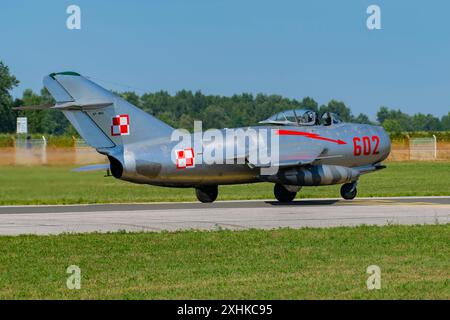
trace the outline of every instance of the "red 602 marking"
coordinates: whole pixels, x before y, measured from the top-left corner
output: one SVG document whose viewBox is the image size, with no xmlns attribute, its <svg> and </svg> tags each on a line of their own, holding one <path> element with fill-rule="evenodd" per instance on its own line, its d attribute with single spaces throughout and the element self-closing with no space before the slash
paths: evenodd
<svg viewBox="0 0 450 320">
<path fill-rule="evenodd" d="M 375 146 L 373 152 L 373 154 L 377 154 L 379 153 L 378 150 L 379 145 L 380 141 L 380 138 L 377 136 L 372 136 L 372 142 L 375 142 Z"/>
<path fill-rule="evenodd" d="M 378 150 L 380 141 L 380 138 L 377 136 L 371 136 L 373 137 L 365 136 L 361 137 L 363 138 L 358 137 L 354 137 L 353 139 L 354 151 L 354 155 L 357 156 L 374 154 L 372 155 L 378 154 Z M 374 143 L 373 150 L 372 149 L 372 143 Z"/>
</svg>

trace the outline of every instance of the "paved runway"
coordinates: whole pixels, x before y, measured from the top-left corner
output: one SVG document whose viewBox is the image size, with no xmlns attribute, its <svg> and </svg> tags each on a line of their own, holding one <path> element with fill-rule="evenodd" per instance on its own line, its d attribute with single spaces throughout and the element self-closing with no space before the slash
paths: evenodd
<svg viewBox="0 0 450 320">
<path fill-rule="evenodd" d="M 273 201 L 237 201 L 217 202 L 212 204 L 190 203 L 121 204 L 60 206 L 0 206 L 0 235 L 73 233 L 84 232 L 103 232 L 124 230 L 129 231 L 152 231 L 192 229 L 212 230 L 225 229 L 244 229 L 253 228 L 270 229 L 282 227 L 324 227 L 366 225 L 407 224 L 440 224 L 449 223 L 450 211 L 450 197 L 408 197 L 404 198 L 361 198 L 351 201 L 336 199 L 304 199 L 286 205 Z"/>
</svg>

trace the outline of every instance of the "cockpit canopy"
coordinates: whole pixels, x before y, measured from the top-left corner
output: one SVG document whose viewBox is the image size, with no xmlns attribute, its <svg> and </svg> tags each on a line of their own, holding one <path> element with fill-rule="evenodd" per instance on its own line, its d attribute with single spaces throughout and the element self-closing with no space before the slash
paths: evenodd
<svg viewBox="0 0 450 320">
<path fill-rule="evenodd" d="M 282 111 L 272 116 L 265 120 L 258 122 L 261 124 L 281 125 L 288 126 L 306 126 L 323 125 L 328 126 L 334 124 L 340 123 L 341 121 L 338 116 L 334 114 L 329 112 L 325 112 L 322 116 L 321 122 L 315 111 L 302 109 L 290 110 Z"/>
<path fill-rule="evenodd" d="M 287 125 L 312 125 L 316 124 L 317 119 L 317 115 L 314 111 L 308 110 L 299 109 L 295 110 L 288 110 L 280 112 L 272 116 L 265 120 L 258 122 L 262 124 Z"/>
<path fill-rule="evenodd" d="M 325 126 L 330 126 L 330 125 L 342 123 L 342 121 L 338 115 L 334 113 L 328 112 L 324 112 L 321 119 L 321 124 Z"/>
</svg>

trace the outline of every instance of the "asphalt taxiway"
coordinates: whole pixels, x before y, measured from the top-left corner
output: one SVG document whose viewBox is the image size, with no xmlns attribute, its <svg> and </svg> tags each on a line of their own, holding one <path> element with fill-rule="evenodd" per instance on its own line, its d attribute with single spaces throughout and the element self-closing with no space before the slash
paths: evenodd
<svg viewBox="0 0 450 320">
<path fill-rule="evenodd" d="M 169 231 L 189 229 L 209 230 L 228 229 L 246 229 L 251 228 L 270 229 L 284 227 L 298 228 L 303 227 L 325 227 L 367 225 L 405 224 L 409 225 L 420 224 L 444 224 L 450 222 L 450 197 L 404 197 L 399 198 L 360 198 L 350 201 L 338 199 L 306 199 L 284 204 L 268 200 L 216 202 L 212 204 L 192 203 L 115 204 L 94 205 L 38 206 L 0 206 L 0 235 L 77 233 L 88 232 L 139 231 Z"/>
</svg>

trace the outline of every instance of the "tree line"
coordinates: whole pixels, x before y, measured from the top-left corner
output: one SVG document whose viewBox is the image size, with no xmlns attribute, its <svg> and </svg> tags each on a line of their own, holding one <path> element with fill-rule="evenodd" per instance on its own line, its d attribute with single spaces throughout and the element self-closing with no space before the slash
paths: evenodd
<svg viewBox="0 0 450 320">
<path fill-rule="evenodd" d="M 351 110 L 344 102 L 332 100 L 326 104 L 320 105 L 311 97 L 306 97 L 301 100 L 291 99 L 276 95 L 242 93 L 231 96 L 206 95 L 199 91 L 182 90 L 173 95 L 166 91 L 162 91 L 140 95 L 130 91 L 119 93 L 123 98 L 163 121 L 176 128 L 185 128 L 192 131 L 194 120 L 202 120 L 204 129 L 210 128 L 237 127 L 253 125 L 280 111 L 288 109 L 310 109 L 322 114 L 328 111 L 339 114 L 343 121 L 369 124 L 373 123 L 366 114 L 354 115 Z M 13 99 L 9 92 L 20 83 L 9 71 L 8 67 L 0 61 L 0 133 L 14 133 L 16 128 L 16 116 L 28 116 L 29 132 L 34 133 L 57 135 L 76 135 L 75 131 L 60 111 L 55 110 L 19 111 L 13 111 L 11 107 L 36 105 L 54 103 L 53 99 L 45 88 L 36 93 L 29 89 L 25 90 L 21 98 Z M 450 112 L 441 118 L 428 114 L 417 113 L 413 115 L 409 115 L 399 110 L 392 109 L 382 106 L 377 113 L 377 123 L 382 125 L 391 133 L 422 131 L 450 131 Z"/>
</svg>

